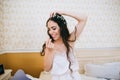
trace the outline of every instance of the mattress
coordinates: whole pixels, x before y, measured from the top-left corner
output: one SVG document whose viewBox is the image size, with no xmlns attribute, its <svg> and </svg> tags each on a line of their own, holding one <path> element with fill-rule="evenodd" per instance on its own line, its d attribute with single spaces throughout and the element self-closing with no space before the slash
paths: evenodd
<svg viewBox="0 0 120 80">
<path fill-rule="evenodd" d="M 41 80 L 52 80 L 52 77 L 51 77 L 50 73 L 45 72 L 41 72 L 40 77 Z M 81 74 L 81 76 L 82 80 L 105 80 L 107 79 L 93 77 L 84 75 L 85 74 Z"/>
</svg>

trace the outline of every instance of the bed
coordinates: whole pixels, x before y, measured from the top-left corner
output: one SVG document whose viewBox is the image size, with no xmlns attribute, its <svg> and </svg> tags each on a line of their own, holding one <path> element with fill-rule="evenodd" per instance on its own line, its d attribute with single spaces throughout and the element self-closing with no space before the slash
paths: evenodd
<svg viewBox="0 0 120 80">
<path fill-rule="evenodd" d="M 53 80 L 50 78 L 52 78 L 50 74 L 46 72 L 41 72 L 40 79 L 43 80 Z M 107 80 L 102 78 L 98 78 L 87 76 L 86 76 L 83 74 L 81 74 L 81 79 L 84 80 Z"/>
<path fill-rule="evenodd" d="M 82 80 L 109 80 L 107 79 L 112 80 L 120 80 L 120 49 L 86 49 L 88 50 L 84 49 L 76 49 L 75 52 L 76 54 L 75 55 L 77 58 L 79 63 L 80 71 L 79 71 L 81 75 Z M 41 73 L 39 78 L 42 80 L 51 80 L 51 76 L 50 73 L 48 73 L 44 71 L 42 72 Z M 114 68 L 115 67 L 116 69 L 116 64 L 117 62 L 117 67 L 118 65 L 116 72 Z M 107 73 L 112 73 L 110 74 Z M 112 74 L 117 74 L 115 75 Z M 97 71 L 98 69 L 98 73 Z M 114 79 L 115 78 L 117 79 Z"/>
</svg>

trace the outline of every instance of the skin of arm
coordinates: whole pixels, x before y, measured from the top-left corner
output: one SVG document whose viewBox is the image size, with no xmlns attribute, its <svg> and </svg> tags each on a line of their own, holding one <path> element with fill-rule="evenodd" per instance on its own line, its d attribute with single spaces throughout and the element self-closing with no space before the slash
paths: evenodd
<svg viewBox="0 0 120 80">
<path fill-rule="evenodd" d="M 46 42 L 45 54 L 44 59 L 44 70 L 48 72 L 49 71 L 51 70 L 54 56 L 53 51 L 54 44 L 50 41 L 52 40 L 50 39 L 47 41 Z"/>
<path fill-rule="evenodd" d="M 60 14 L 71 17 L 77 20 L 78 22 L 76 26 L 77 31 L 76 32 L 76 33 L 75 35 L 75 30 L 75 28 L 71 34 L 70 38 L 68 39 L 73 40 L 75 39 L 75 36 L 76 35 L 76 37 L 77 39 L 79 37 L 84 28 L 87 21 L 87 16 L 83 14 L 78 14 L 67 12 L 60 12 Z M 58 13 L 59 13 L 59 12 L 58 11 Z"/>
</svg>

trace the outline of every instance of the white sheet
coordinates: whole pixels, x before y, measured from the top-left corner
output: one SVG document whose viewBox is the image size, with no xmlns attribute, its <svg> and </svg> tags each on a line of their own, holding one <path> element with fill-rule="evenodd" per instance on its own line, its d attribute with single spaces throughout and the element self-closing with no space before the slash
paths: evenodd
<svg viewBox="0 0 120 80">
<path fill-rule="evenodd" d="M 38 79 L 45 80 L 51 80 L 51 76 L 50 73 L 45 72 L 41 72 L 40 78 Z M 82 80 L 105 80 L 107 79 L 99 78 L 98 78 L 87 76 L 83 74 L 81 74 L 81 76 Z"/>
<path fill-rule="evenodd" d="M 51 77 L 50 73 L 45 72 L 41 72 L 40 78 L 35 78 L 28 74 L 25 75 L 32 80 L 51 80 L 52 77 Z M 81 74 L 81 76 L 82 80 L 105 80 L 107 79 L 98 78 L 87 76 L 83 74 Z"/>
</svg>

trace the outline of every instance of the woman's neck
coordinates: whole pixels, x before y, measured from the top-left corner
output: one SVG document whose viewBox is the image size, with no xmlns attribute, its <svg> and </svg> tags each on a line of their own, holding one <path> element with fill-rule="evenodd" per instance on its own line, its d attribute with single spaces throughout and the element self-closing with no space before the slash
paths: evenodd
<svg viewBox="0 0 120 80">
<path fill-rule="evenodd" d="M 60 39 L 59 39 L 53 42 L 56 44 L 59 45 L 63 44 L 63 41 L 61 37 Z"/>
<path fill-rule="evenodd" d="M 57 40 L 54 42 L 55 46 L 55 48 L 54 49 L 59 52 L 63 52 L 61 53 L 66 52 L 66 48 L 64 43 L 63 40 L 59 40 L 61 39 Z"/>
</svg>

